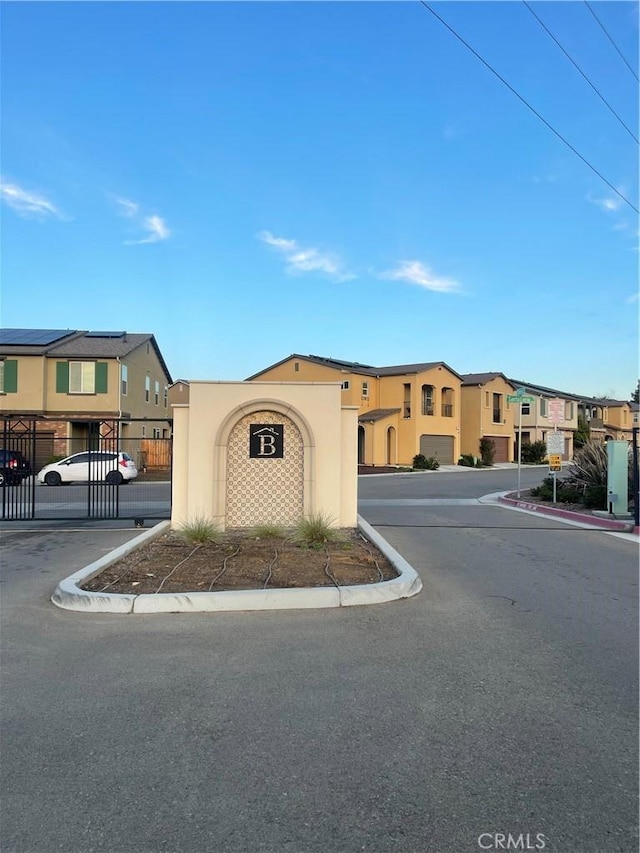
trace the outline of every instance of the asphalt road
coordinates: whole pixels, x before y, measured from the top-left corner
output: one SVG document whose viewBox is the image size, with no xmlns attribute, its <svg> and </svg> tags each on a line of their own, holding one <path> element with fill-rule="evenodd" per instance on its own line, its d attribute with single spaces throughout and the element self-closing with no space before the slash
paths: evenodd
<svg viewBox="0 0 640 853">
<path fill-rule="evenodd" d="M 58 580 L 136 533 L 132 530 L 3 531 L 2 798 L 0 849 L 5 853 L 160 853 L 352 853 L 461 853 L 506 848 L 508 833 L 519 847 L 571 853 L 630 853 L 637 850 L 638 706 L 638 546 L 623 537 L 580 529 L 473 501 L 480 495 L 512 487 L 513 472 L 495 471 L 371 478 L 361 481 L 362 512 L 421 574 L 425 589 L 414 599 L 380 606 L 321 611 L 133 616 L 88 615 L 57 610 L 47 599 Z M 420 501 L 395 506 L 389 500 Z"/>
</svg>

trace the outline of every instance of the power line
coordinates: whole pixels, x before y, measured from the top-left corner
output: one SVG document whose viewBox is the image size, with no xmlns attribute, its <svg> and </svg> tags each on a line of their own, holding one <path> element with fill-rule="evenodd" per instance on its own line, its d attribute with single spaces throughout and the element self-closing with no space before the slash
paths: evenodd
<svg viewBox="0 0 640 853">
<path fill-rule="evenodd" d="M 640 141 L 596 87 L 582 70 L 563 46 L 532 8 L 530 4 L 525 0 L 521 0 L 540 25 L 565 55 L 593 90 L 627 131 L 636 143 L 640 143 Z"/>
<path fill-rule="evenodd" d="M 604 26 L 587 0 L 584 0 L 585 4 L 601 28 L 632 74 L 637 81 L 640 82 L 634 70 L 622 53 L 613 39 Z"/>
<path fill-rule="evenodd" d="M 579 152 L 522 96 L 461 36 L 429 6 L 426 0 L 420 0 L 421 4 L 435 17 L 461 42 L 522 102 L 556 136 L 595 174 L 630 207 L 640 215 L 640 210 L 612 184 Z"/>
</svg>

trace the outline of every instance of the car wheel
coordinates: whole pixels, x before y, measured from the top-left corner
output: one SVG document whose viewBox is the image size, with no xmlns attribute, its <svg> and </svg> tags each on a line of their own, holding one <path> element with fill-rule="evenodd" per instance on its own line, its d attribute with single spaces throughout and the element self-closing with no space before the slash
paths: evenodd
<svg viewBox="0 0 640 853">
<path fill-rule="evenodd" d="M 54 471 L 50 471 L 45 475 L 44 480 L 45 483 L 50 486 L 59 486 L 61 483 L 61 477 L 59 473 Z"/>
<path fill-rule="evenodd" d="M 122 474 L 118 471 L 110 471 L 106 476 L 106 483 L 114 485 L 112 484 L 118 485 L 122 484 L 124 478 L 123 478 Z"/>
<path fill-rule="evenodd" d="M 0 472 L 0 487 L 4 486 L 6 483 L 6 478 L 4 472 Z"/>
</svg>

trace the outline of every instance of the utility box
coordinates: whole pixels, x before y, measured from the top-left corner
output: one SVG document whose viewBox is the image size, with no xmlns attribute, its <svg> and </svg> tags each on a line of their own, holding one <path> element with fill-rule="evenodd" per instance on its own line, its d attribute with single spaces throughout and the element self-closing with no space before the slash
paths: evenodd
<svg viewBox="0 0 640 853">
<path fill-rule="evenodd" d="M 619 441 L 609 440 L 607 444 L 608 467 L 607 476 L 607 509 L 614 514 L 628 514 L 628 466 L 629 446 L 627 441 Z"/>
</svg>

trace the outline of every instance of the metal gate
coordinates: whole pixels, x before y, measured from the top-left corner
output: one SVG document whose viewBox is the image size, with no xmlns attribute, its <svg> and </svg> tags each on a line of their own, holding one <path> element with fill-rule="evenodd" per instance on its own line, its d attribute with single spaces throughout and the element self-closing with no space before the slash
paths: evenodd
<svg viewBox="0 0 640 853">
<path fill-rule="evenodd" d="M 2 520 L 157 519 L 171 518 L 172 421 L 110 420 L 69 420 L 5 418 L 0 423 L 0 496 Z"/>
</svg>

